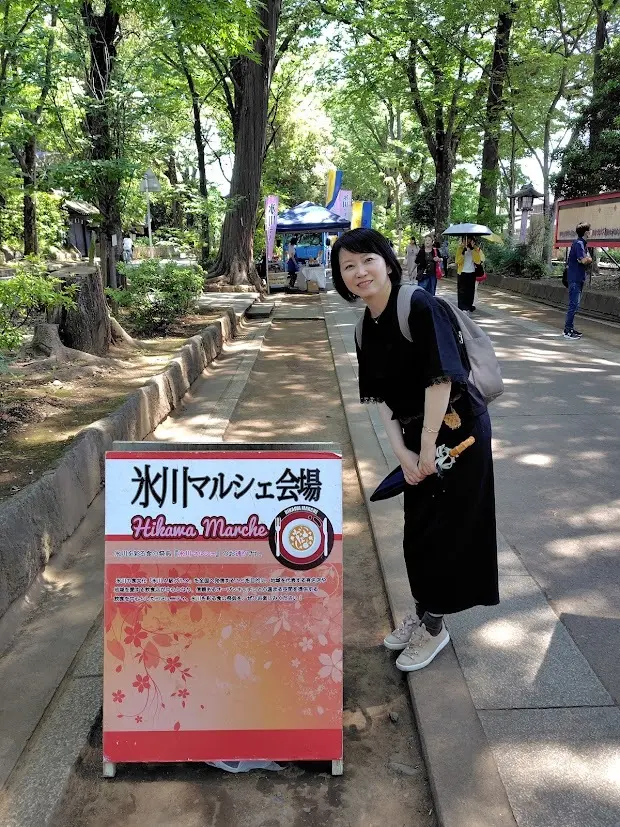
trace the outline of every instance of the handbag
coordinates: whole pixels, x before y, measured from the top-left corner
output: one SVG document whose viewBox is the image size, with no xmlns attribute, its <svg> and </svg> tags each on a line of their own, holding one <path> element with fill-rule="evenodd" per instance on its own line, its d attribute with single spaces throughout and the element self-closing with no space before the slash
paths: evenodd
<svg viewBox="0 0 620 827">
<path fill-rule="evenodd" d="M 438 280 L 443 277 L 443 270 L 442 265 L 440 261 L 435 262 L 435 275 Z M 436 247 L 433 250 L 435 256 L 439 257 L 439 251 Z"/>
<path fill-rule="evenodd" d="M 479 282 L 484 282 L 487 278 L 487 276 L 482 263 L 474 264 L 474 270 L 476 278 L 476 282 L 481 283 Z"/>
<path fill-rule="evenodd" d="M 568 288 L 568 265 L 566 264 L 563 269 L 562 278 L 562 283 L 565 288 Z"/>
</svg>

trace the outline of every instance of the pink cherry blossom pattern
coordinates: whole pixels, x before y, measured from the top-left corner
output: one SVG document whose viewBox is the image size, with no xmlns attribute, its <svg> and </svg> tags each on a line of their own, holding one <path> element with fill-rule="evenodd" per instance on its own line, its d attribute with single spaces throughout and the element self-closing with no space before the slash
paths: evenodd
<svg viewBox="0 0 620 827">
<path fill-rule="evenodd" d="M 112 693 L 113 701 L 118 703 L 122 703 L 124 699 L 127 696 L 120 690 L 118 690 Z"/>
<path fill-rule="evenodd" d="M 133 643 L 133 645 L 139 648 L 142 646 L 142 641 L 147 638 L 148 634 L 142 628 L 140 623 L 136 623 L 134 627 L 127 626 L 125 629 L 125 637 L 124 641 L 127 645 Z"/>
<path fill-rule="evenodd" d="M 303 637 L 299 644 L 303 652 L 311 651 L 313 647 L 313 638 Z"/>
<path fill-rule="evenodd" d="M 150 688 L 150 680 L 148 675 L 143 676 L 139 674 L 135 676 L 137 680 L 132 683 L 132 686 L 137 688 L 138 693 L 142 693 L 146 690 L 148 691 Z"/>
<path fill-rule="evenodd" d="M 319 656 L 319 660 L 322 666 L 318 673 L 319 678 L 326 678 L 330 677 L 336 683 L 342 682 L 343 674 L 342 653 L 342 649 L 335 649 L 330 656 L 324 653 Z"/>
<path fill-rule="evenodd" d="M 177 669 L 180 669 L 182 665 L 179 656 L 175 656 L 166 658 L 166 664 L 164 668 L 165 671 L 169 671 L 172 675 Z"/>
</svg>

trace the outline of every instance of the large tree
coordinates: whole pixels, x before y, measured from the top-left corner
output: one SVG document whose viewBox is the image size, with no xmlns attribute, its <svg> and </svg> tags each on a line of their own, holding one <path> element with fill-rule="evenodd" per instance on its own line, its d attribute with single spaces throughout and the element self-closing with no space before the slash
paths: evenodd
<svg viewBox="0 0 620 827">
<path fill-rule="evenodd" d="M 477 217 L 479 223 L 495 224 L 496 217 L 499 176 L 499 152 L 501 131 L 505 108 L 504 87 L 508 71 L 510 56 L 510 36 L 518 6 L 518 0 L 510 0 L 509 5 L 500 11 L 496 29 L 492 62 L 490 71 L 484 127 L 480 184 Z"/>
<path fill-rule="evenodd" d="M 14 130 L 10 138 L 10 144 L 13 155 L 19 166 L 23 179 L 23 221 L 24 251 L 26 255 L 39 253 L 36 200 L 37 178 L 37 139 L 54 81 L 54 53 L 56 37 L 57 11 L 55 6 L 41 8 L 39 17 L 33 20 L 29 38 L 30 48 L 24 52 L 20 61 L 20 72 L 23 87 L 15 97 L 13 105 L 17 116 Z M 48 15 L 47 26 L 44 21 L 44 14 Z"/>
<path fill-rule="evenodd" d="M 424 0 L 414 3 L 409 0 L 401 0 L 392 4 L 389 15 L 385 15 L 382 0 L 370 0 L 365 4 L 319 0 L 324 13 L 348 25 L 355 48 L 366 48 L 373 43 L 378 51 L 377 60 L 388 64 L 407 81 L 409 90 L 409 108 L 418 120 L 426 146 L 434 165 L 435 175 L 435 230 L 441 233 L 449 221 L 452 178 L 459 160 L 470 141 L 478 142 L 472 127 L 487 85 L 486 64 L 490 59 L 488 42 L 484 36 L 490 13 L 471 3 L 440 3 L 435 0 Z"/>
<path fill-rule="evenodd" d="M 102 274 L 106 285 L 117 287 L 116 263 L 121 243 L 121 216 L 119 194 L 122 182 L 122 173 L 119 167 L 119 149 L 114 121 L 114 111 L 111 96 L 112 80 L 121 36 L 120 23 L 120 14 L 112 0 L 106 0 L 99 14 L 91 0 L 85 0 L 81 3 L 80 10 L 87 41 L 87 56 L 85 81 L 86 97 L 86 129 L 90 147 L 90 162 L 95 185 L 97 206 L 101 214 L 100 251 Z M 113 236 L 116 236 L 117 245 L 113 245 Z"/>
<path fill-rule="evenodd" d="M 231 66 L 234 149 L 235 156 L 227 211 L 224 222 L 218 256 L 212 271 L 213 276 L 226 276 L 232 285 L 251 281 L 258 282 L 253 263 L 253 236 L 258 203 L 267 129 L 270 87 L 276 54 L 276 38 L 282 0 L 265 0 L 257 12 L 261 29 L 253 44 L 254 55 L 238 57 Z"/>
</svg>

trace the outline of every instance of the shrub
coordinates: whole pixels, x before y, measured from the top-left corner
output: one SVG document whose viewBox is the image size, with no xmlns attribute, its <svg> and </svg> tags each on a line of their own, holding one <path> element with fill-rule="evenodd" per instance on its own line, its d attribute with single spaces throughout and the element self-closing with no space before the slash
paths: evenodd
<svg viewBox="0 0 620 827">
<path fill-rule="evenodd" d="M 164 226 L 157 229 L 153 234 L 154 243 L 161 243 L 174 244 L 185 251 L 190 252 L 197 248 L 199 241 L 198 232 L 196 228 L 192 229 L 180 229 L 172 227 L 166 227 Z"/>
<path fill-rule="evenodd" d="M 500 275 L 536 279 L 540 279 L 548 274 L 546 264 L 540 259 L 534 258 L 530 255 L 527 244 L 515 244 L 508 242 L 503 246 L 491 243 L 485 244 L 485 254 L 488 271 Z"/>
<path fill-rule="evenodd" d="M 185 267 L 172 262 L 162 264 L 156 259 L 142 261 L 136 265 L 118 264 L 119 270 L 127 279 L 127 289 L 123 290 L 108 288 L 106 292 L 120 307 L 127 308 L 129 321 L 135 335 L 165 334 L 170 326 L 181 316 L 187 313 L 202 290 L 204 273 L 198 266 Z"/>
<path fill-rule="evenodd" d="M 23 336 L 23 329 L 36 313 L 58 307 L 75 308 L 74 296 L 78 285 L 63 286 L 61 280 L 45 273 L 45 268 L 32 264 L 17 266 L 14 277 L 0 283 L 0 350 L 15 350 L 21 343 Z"/>
</svg>

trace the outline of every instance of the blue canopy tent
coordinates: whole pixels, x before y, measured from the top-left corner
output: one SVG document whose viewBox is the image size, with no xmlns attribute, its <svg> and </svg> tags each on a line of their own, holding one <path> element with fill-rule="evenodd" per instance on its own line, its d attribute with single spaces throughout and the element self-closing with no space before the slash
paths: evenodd
<svg viewBox="0 0 620 827">
<path fill-rule="evenodd" d="M 322 244 L 300 244 L 297 248 L 297 257 L 301 260 L 307 260 L 317 257 L 320 249 L 325 247 L 325 240 L 328 235 L 334 235 L 341 231 L 350 229 L 351 221 L 342 217 L 322 206 L 312 202 L 306 201 L 279 214 L 276 227 L 276 233 L 289 236 L 315 234 L 321 233 L 323 240 Z"/>
<path fill-rule="evenodd" d="M 307 201 L 279 214 L 276 227 L 276 233 L 297 234 L 319 232 L 333 234 L 341 230 L 349 230 L 352 222 L 348 219 L 344 219 L 320 205 Z"/>
</svg>

